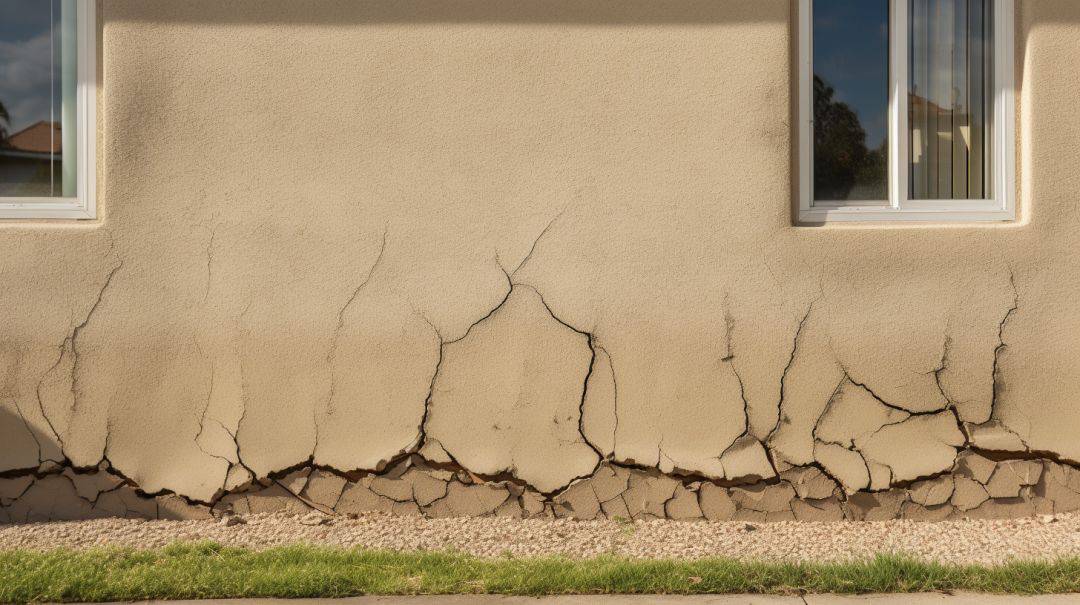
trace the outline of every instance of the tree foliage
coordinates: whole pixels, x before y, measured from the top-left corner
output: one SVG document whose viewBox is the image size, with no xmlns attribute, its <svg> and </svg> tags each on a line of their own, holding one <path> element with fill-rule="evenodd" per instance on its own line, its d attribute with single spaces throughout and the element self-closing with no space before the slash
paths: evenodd
<svg viewBox="0 0 1080 605">
<path fill-rule="evenodd" d="M 869 191 L 871 195 L 877 195 L 878 189 L 884 197 L 883 177 L 886 173 L 886 144 L 875 150 L 867 149 L 867 135 L 855 111 L 847 104 L 836 100 L 835 89 L 824 81 L 820 76 L 814 75 L 814 184 L 815 198 L 819 200 L 844 200 L 851 199 L 852 192 L 858 188 L 861 194 Z"/>
</svg>

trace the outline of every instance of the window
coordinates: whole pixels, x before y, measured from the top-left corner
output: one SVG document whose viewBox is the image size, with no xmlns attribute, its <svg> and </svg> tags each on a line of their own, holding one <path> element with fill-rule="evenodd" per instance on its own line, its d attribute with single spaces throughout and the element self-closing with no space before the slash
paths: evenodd
<svg viewBox="0 0 1080 605">
<path fill-rule="evenodd" d="M 799 218 L 804 224 L 837 221 L 999 221 L 1015 219 L 1014 179 L 1013 0 L 799 0 Z"/>
<path fill-rule="evenodd" d="M 0 218 L 95 218 L 95 57 L 95 0 L 0 0 Z"/>
</svg>

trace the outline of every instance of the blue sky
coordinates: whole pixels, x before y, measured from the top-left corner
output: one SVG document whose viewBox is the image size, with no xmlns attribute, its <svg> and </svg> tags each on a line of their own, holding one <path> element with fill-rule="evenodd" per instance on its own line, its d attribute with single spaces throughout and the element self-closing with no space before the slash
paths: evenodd
<svg viewBox="0 0 1080 605">
<path fill-rule="evenodd" d="M 0 0 L 0 100 L 12 115 L 12 131 L 17 131 L 39 120 L 48 120 L 50 116 L 50 86 L 52 79 L 52 65 L 50 35 L 50 7 L 59 17 L 59 0 Z M 57 83 L 55 98 L 59 100 L 59 87 Z"/>
<path fill-rule="evenodd" d="M 884 141 L 887 134 L 888 88 L 888 26 L 889 0 L 814 0 L 814 72 L 836 89 L 837 100 L 846 103 L 855 110 L 867 134 L 867 147 L 875 149 Z"/>
</svg>

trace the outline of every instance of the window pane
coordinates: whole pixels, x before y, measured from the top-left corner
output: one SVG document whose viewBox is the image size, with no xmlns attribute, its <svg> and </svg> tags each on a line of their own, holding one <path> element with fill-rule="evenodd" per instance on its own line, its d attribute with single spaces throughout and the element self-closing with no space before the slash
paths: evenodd
<svg viewBox="0 0 1080 605">
<path fill-rule="evenodd" d="M 913 0 L 911 19 L 910 95 L 909 116 L 911 158 L 910 189 L 912 199 L 987 199 L 990 195 L 990 140 L 988 125 L 990 120 L 992 57 L 990 42 L 992 17 L 990 0 Z"/>
<path fill-rule="evenodd" d="M 814 144 L 814 201 L 885 201 L 888 197 L 889 20 L 889 0 L 813 0 Z"/>
<path fill-rule="evenodd" d="M 0 0 L 0 197 L 72 197 L 76 195 L 76 93 L 77 77 L 76 0 Z"/>
</svg>

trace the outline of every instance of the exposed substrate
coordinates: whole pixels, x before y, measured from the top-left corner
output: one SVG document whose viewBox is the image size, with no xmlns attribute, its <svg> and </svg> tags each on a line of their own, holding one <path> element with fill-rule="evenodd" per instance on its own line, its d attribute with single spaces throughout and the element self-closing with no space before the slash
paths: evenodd
<svg viewBox="0 0 1080 605">
<path fill-rule="evenodd" d="M 591 475 L 554 494 L 545 495 L 508 476 L 480 477 L 454 464 L 433 464 L 418 455 L 409 456 L 380 474 L 344 475 L 308 466 L 274 478 L 238 485 L 211 505 L 195 503 L 172 494 L 149 496 L 107 468 L 82 474 L 58 467 L 53 474 L 0 479 L 0 522 L 29 522 L 114 517 L 174 520 L 194 520 L 263 513 L 309 513 L 316 511 L 338 517 L 377 512 L 429 518 L 482 517 L 601 519 L 654 519 L 769 522 L 786 521 L 841 521 L 987 519 L 1062 514 L 1080 509 L 1080 470 L 1047 460 L 1027 459 L 995 460 L 969 450 L 961 453 L 950 472 L 886 491 L 850 493 L 817 467 L 792 467 L 782 471 L 779 479 L 739 485 L 727 485 L 691 476 L 666 475 L 656 471 L 603 464 Z"/>
</svg>

